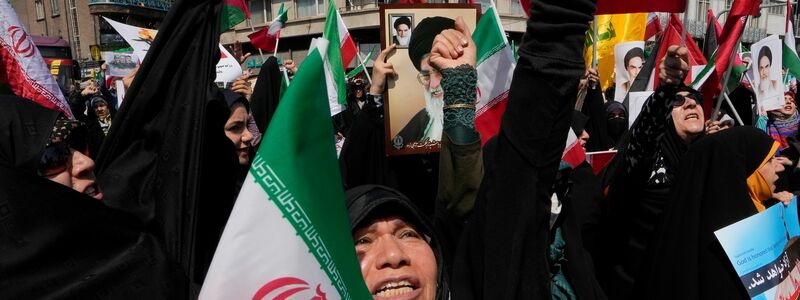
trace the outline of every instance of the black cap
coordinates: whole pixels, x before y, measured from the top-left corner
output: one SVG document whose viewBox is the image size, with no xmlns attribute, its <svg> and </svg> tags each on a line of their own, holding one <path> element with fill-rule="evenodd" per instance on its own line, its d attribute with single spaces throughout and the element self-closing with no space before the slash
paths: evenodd
<svg viewBox="0 0 800 300">
<path fill-rule="evenodd" d="M 435 37 L 437 35 L 446 29 L 455 29 L 455 22 L 453 19 L 437 16 L 425 18 L 419 22 L 413 30 L 409 43 L 408 50 L 409 56 L 415 67 L 418 71 L 422 71 L 420 65 L 423 57 L 431 52 L 432 44 Z"/>
</svg>

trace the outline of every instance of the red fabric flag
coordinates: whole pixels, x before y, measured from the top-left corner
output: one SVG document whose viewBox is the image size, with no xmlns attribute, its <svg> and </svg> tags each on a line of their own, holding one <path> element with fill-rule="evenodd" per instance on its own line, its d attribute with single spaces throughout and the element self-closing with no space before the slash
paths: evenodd
<svg viewBox="0 0 800 300">
<path fill-rule="evenodd" d="M 270 52 L 274 52 L 276 47 L 280 32 L 275 35 L 270 35 L 269 30 L 269 26 L 266 26 L 260 30 L 255 32 L 248 35 L 252 46 L 262 50 Z"/>
<path fill-rule="evenodd" d="M 660 19 L 656 13 L 649 13 L 645 31 L 645 35 L 644 40 L 648 40 L 652 37 L 662 33 L 663 29 L 662 28 Z"/>
<path fill-rule="evenodd" d="M 671 45 L 680 45 L 681 41 L 681 35 L 684 31 L 682 22 L 676 13 L 671 13 L 666 28 L 663 35 L 662 42 L 656 57 L 656 62 L 660 63 Z M 689 51 L 689 55 L 690 71 L 692 66 L 705 65 L 707 62 L 702 52 L 688 32 L 686 32 L 685 46 Z M 684 83 L 687 85 L 691 84 L 692 80 L 691 76 L 687 76 Z M 654 80 L 654 85 L 659 86 L 659 79 L 657 76 Z"/>
<path fill-rule="evenodd" d="M 734 0 L 729 13 L 730 18 L 744 16 L 758 16 L 760 9 L 760 0 Z"/>
<path fill-rule="evenodd" d="M 731 15 L 725 23 L 719 41 L 719 46 L 714 60 L 715 72 L 702 87 L 702 91 L 704 99 L 704 112 L 706 119 L 710 118 L 714 105 L 713 99 L 723 90 L 721 84 L 724 79 L 723 77 L 728 68 L 733 51 L 736 49 L 739 38 L 743 31 L 745 23 L 747 19 L 747 15 L 741 15 L 737 16 Z"/>
</svg>

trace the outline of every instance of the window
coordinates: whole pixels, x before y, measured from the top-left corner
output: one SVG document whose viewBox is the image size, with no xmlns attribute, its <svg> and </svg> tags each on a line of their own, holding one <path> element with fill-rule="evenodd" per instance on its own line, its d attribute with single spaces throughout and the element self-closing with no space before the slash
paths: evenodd
<svg viewBox="0 0 800 300">
<path fill-rule="evenodd" d="M 768 10 L 770 14 L 778 14 L 785 15 L 784 11 L 786 7 L 786 2 L 780 2 L 773 0 L 769 0 L 765 1 L 762 2 L 766 2 L 763 4 L 769 4 L 776 5 L 778 6 L 772 7 L 771 6 Z M 778 4 L 784 4 L 782 5 L 777 5 Z"/>
<path fill-rule="evenodd" d="M 43 20 L 45 17 L 44 6 L 42 2 L 42 0 L 36 0 L 35 2 L 35 6 L 37 18 L 37 20 Z"/>
<path fill-rule="evenodd" d="M 248 8 L 250 12 L 252 23 L 254 25 L 262 25 L 271 20 L 270 12 L 270 8 L 271 0 L 248 0 Z"/>
<path fill-rule="evenodd" d="M 308 17 L 312 16 L 321 15 L 325 13 L 325 0 L 296 0 L 297 10 L 297 17 Z"/>
<path fill-rule="evenodd" d="M 51 9 L 52 13 L 51 16 L 56 17 L 54 16 L 59 16 L 60 12 L 60 8 L 58 2 L 58 0 L 51 0 Z"/>
<path fill-rule="evenodd" d="M 699 0 L 698 3 L 696 14 L 696 20 L 697 20 L 702 24 L 708 24 L 707 19 L 708 11 L 710 4 L 710 0 Z"/>
</svg>

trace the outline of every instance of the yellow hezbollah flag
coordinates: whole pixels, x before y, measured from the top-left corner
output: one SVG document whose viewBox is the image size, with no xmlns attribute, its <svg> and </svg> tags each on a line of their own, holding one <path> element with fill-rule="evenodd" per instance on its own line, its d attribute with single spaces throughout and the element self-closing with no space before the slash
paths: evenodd
<svg viewBox="0 0 800 300">
<path fill-rule="evenodd" d="M 598 49 L 597 53 L 598 65 L 598 72 L 600 76 L 600 82 L 603 90 L 614 85 L 613 77 L 614 75 L 614 46 L 619 43 L 630 41 L 643 41 L 646 27 L 647 13 L 638 13 L 634 14 L 597 15 L 598 30 L 597 41 Z M 585 59 L 588 67 L 592 64 L 593 48 L 593 36 L 593 25 L 587 33 Z"/>
</svg>

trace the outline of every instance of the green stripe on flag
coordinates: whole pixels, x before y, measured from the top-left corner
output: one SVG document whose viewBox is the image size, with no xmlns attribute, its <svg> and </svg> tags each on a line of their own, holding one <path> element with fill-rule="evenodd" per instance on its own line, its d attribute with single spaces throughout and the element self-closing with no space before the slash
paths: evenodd
<svg viewBox="0 0 800 300">
<path fill-rule="evenodd" d="M 346 76 L 348 78 L 353 78 L 365 69 L 363 64 L 359 64 L 355 69 L 349 72 Z M 373 47 L 370 51 L 364 58 L 364 63 L 368 62 L 372 55 L 376 47 Z"/>
<path fill-rule="evenodd" d="M 485 18 L 481 18 L 477 25 L 472 37 L 474 41 L 480 41 L 477 45 L 477 65 L 479 65 L 485 60 L 507 46 L 503 32 L 496 29 L 501 28 L 496 19 L 492 17 L 487 17 Z M 485 14 L 486 16 L 490 16 L 494 15 L 494 7 L 490 7 Z"/>
<path fill-rule="evenodd" d="M 793 53 L 789 47 L 785 44 L 783 44 L 783 67 L 787 69 L 792 75 L 796 77 L 800 77 L 800 59 L 797 54 Z"/>
<path fill-rule="evenodd" d="M 337 11 L 333 1 L 329 1 L 329 5 L 323 35 L 323 37 L 329 41 L 327 52 L 326 62 L 329 66 L 332 73 L 334 83 L 337 93 L 337 102 L 344 107 L 346 104 L 346 87 L 345 76 L 342 59 L 341 48 L 341 41 L 339 36 L 339 32 L 337 15 Z"/>
<path fill-rule="evenodd" d="M 245 12 L 237 7 L 230 5 L 225 4 L 222 8 L 220 15 L 220 26 L 221 32 L 225 32 L 234 27 L 245 20 L 246 18 Z"/>
<path fill-rule="evenodd" d="M 333 136 L 333 129 L 330 118 L 323 60 L 318 49 L 314 49 L 304 61 L 293 80 L 296 84 L 289 85 L 263 138 L 270 143 L 261 144 L 250 172 L 268 195 L 273 204 L 278 207 L 286 221 L 290 222 L 309 249 L 343 299 L 372 299 L 364 283 L 355 252 L 349 225 Z"/>
</svg>

